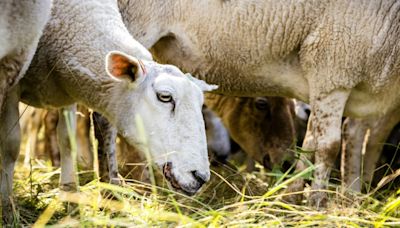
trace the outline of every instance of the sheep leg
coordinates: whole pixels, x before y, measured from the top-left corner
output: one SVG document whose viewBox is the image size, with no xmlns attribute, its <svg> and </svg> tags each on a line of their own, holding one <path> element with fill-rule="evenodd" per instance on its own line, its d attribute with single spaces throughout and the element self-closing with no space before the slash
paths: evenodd
<svg viewBox="0 0 400 228">
<path fill-rule="evenodd" d="M 66 108 L 59 109 L 59 120 L 57 126 L 57 132 L 59 148 L 60 148 L 61 168 L 60 189 L 67 191 L 77 191 L 77 184 L 75 176 L 74 163 L 72 153 L 73 145 L 71 145 L 70 134 L 68 134 L 67 125 L 68 125 L 67 118 L 64 114 L 65 112 L 67 116 L 72 115 L 71 128 L 73 133 L 71 136 L 75 138 L 76 126 L 76 104 Z"/>
<path fill-rule="evenodd" d="M 116 153 L 116 141 L 117 133 L 116 128 L 111 125 L 106 118 L 102 116 L 98 113 L 94 112 L 93 114 L 93 118 L 95 129 L 95 136 L 98 141 L 98 151 L 100 174 L 103 180 L 109 179 L 110 183 L 120 185 L 121 181 L 118 175 L 118 167 Z"/>
<path fill-rule="evenodd" d="M 366 120 L 371 127 L 370 130 L 370 136 L 366 147 L 364 159 L 363 180 L 368 184 L 372 183 L 372 181 L 377 162 L 382 152 L 384 144 L 389 136 L 392 130 L 395 126 L 400 120 L 399 110 L 398 109 L 393 112 L 388 113 L 380 118 L 373 118 Z"/>
<path fill-rule="evenodd" d="M 363 146 L 365 139 L 366 134 L 369 126 L 360 119 L 347 118 L 343 125 L 342 137 L 343 137 L 342 145 L 341 164 L 341 174 L 343 190 L 347 188 L 360 192 L 361 190 L 361 181 L 360 177 L 362 166 L 361 168 L 362 160 L 362 152 Z"/>
<path fill-rule="evenodd" d="M 296 165 L 296 171 L 301 171 L 305 170 L 308 166 L 308 161 L 312 161 L 314 158 L 313 153 L 316 147 L 313 134 L 312 127 L 312 121 L 310 121 L 313 117 L 313 113 L 310 113 L 309 120 L 307 126 L 307 130 L 303 142 L 302 149 L 305 153 L 300 153 L 298 161 Z M 290 193 L 301 192 L 304 188 L 305 182 L 304 178 L 298 178 L 291 183 L 288 188 L 286 192 Z M 302 192 L 297 194 L 290 194 L 285 196 L 284 200 L 294 204 L 300 204 L 303 198 Z"/>
<path fill-rule="evenodd" d="M 42 118 L 41 114 L 41 110 L 37 109 L 36 110 L 35 109 L 30 117 L 30 121 L 28 122 L 27 131 L 29 135 L 28 136 L 28 143 L 26 146 L 27 148 L 25 152 L 24 165 L 24 166 L 29 167 L 31 159 L 33 159 L 38 156 L 38 152 L 39 154 L 37 139 L 38 141 L 38 134 L 40 130 L 41 124 L 41 118 Z"/>
<path fill-rule="evenodd" d="M 14 89 L 8 93 L 4 100 L 3 112 L 0 112 L 0 152 L 1 150 L 0 159 L 1 159 L 0 180 L 2 214 L 2 219 L 5 224 L 11 224 L 15 219 L 14 215 L 16 215 L 15 207 L 12 200 L 14 166 L 19 154 L 21 137 L 20 133 L 19 116 L 18 104 L 19 98 L 17 89 Z"/>
<path fill-rule="evenodd" d="M 309 203 L 317 208 L 326 207 L 327 201 L 327 193 L 319 190 L 326 190 L 328 185 L 331 171 L 340 148 L 342 118 L 345 106 L 350 93 L 350 91 L 344 90 L 335 90 L 323 97 L 318 96 L 311 100 L 311 104 L 313 115 L 310 121 L 312 121 L 311 127 L 315 148 L 315 164 L 314 179 L 312 185 L 312 191 L 310 194 Z"/>
<path fill-rule="evenodd" d="M 44 118 L 45 140 L 45 150 L 50 156 L 52 164 L 55 168 L 60 166 L 60 153 L 57 142 L 57 125 L 59 117 L 58 112 L 53 110 L 48 110 Z"/>
</svg>

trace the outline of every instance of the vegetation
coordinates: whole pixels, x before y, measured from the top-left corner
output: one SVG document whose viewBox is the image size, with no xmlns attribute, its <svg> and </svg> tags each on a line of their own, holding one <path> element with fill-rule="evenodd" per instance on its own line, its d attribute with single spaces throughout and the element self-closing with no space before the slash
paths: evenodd
<svg viewBox="0 0 400 228">
<path fill-rule="evenodd" d="M 61 192 L 58 187 L 60 169 L 52 167 L 49 161 L 34 159 L 28 165 L 23 165 L 21 161 L 16 167 L 14 189 L 16 206 L 19 212 L 19 221 L 21 226 L 45 227 L 80 227 L 84 226 L 117 227 L 177 227 L 305 227 L 323 226 L 328 227 L 381 227 L 400 226 L 400 190 L 389 190 L 395 176 L 384 179 L 376 189 L 367 194 L 358 194 L 351 192 L 342 192 L 339 182 L 333 178 L 328 192 L 330 199 L 328 208 L 320 211 L 308 206 L 305 199 L 302 205 L 292 205 L 284 202 L 281 197 L 285 195 L 284 189 L 290 182 L 301 176 L 310 180 L 314 168 L 311 162 L 308 169 L 299 174 L 293 175 L 275 170 L 267 173 L 261 166 L 251 173 L 245 172 L 243 165 L 235 164 L 213 166 L 211 179 L 196 196 L 191 197 L 169 190 L 163 176 L 150 164 L 146 164 L 152 175 L 151 179 L 157 186 L 131 179 L 124 179 L 123 187 L 100 182 L 96 165 L 95 171 L 80 171 L 78 177 L 80 184 L 78 192 L 72 193 Z M 309 186 L 305 191 L 305 195 L 310 192 Z M 23 145 L 23 149 L 30 145 Z"/>
<path fill-rule="evenodd" d="M 125 227 L 171 226 L 194 227 L 262 227 L 281 227 L 294 226 L 302 227 L 317 226 L 340 227 L 377 226 L 375 227 L 400 226 L 400 190 L 391 192 L 376 192 L 370 195 L 341 194 L 338 186 L 332 185 L 330 193 L 331 203 L 326 211 L 318 211 L 305 205 L 292 205 L 285 203 L 280 199 L 283 194 L 282 189 L 294 178 L 289 178 L 283 182 L 278 179 L 283 174 L 271 173 L 274 177 L 265 178 L 269 175 L 262 170 L 250 174 L 232 169 L 226 166 L 218 167 L 213 169 L 212 179 L 196 197 L 190 197 L 168 190 L 161 178 L 161 187 L 155 187 L 148 184 L 126 179 L 123 187 L 99 182 L 97 179 L 91 180 L 96 174 L 92 172 L 80 172 L 81 186 L 78 193 L 70 193 L 60 192 L 58 188 L 59 169 L 54 170 L 49 164 L 36 160 L 30 168 L 25 168 L 21 165 L 17 167 L 15 189 L 21 225 L 28 225 L 35 224 L 35 227 L 48 226 L 67 227 L 90 226 Z M 312 169 L 312 167 L 302 174 L 307 175 Z"/>
</svg>

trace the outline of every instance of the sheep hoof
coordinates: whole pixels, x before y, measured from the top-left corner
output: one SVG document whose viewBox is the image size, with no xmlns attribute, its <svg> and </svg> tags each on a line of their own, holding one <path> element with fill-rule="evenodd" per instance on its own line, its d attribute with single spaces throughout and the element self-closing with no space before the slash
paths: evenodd
<svg viewBox="0 0 400 228">
<path fill-rule="evenodd" d="M 115 178 L 111 178 L 110 180 L 110 184 L 112 184 L 122 186 L 123 184 L 123 180 L 122 182 L 121 178 L 117 177 Z"/>
<path fill-rule="evenodd" d="M 3 209 L 2 218 L 2 223 L 0 223 L 1 224 L 5 225 L 6 227 L 10 226 L 11 227 L 16 227 L 19 222 L 19 215 L 15 209 L 14 205 L 13 207 L 13 202 L 9 201 L 3 201 L 2 204 L 2 211 Z"/>
<path fill-rule="evenodd" d="M 296 193 L 298 194 L 293 193 L 289 195 L 286 195 L 282 198 L 284 202 L 291 204 L 295 204 L 297 205 L 301 204 L 301 203 L 303 199 L 303 194 L 301 193 Z"/>
<path fill-rule="evenodd" d="M 286 190 L 287 195 L 284 196 L 283 199 L 285 202 L 293 204 L 301 204 L 301 203 L 303 199 L 303 192 L 302 192 L 304 189 L 304 180 L 300 179 L 298 179 L 291 183 Z"/>
<path fill-rule="evenodd" d="M 328 196 L 326 192 L 311 192 L 309 198 L 309 205 L 316 208 L 317 210 L 321 210 L 327 207 L 328 200 Z"/>
</svg>

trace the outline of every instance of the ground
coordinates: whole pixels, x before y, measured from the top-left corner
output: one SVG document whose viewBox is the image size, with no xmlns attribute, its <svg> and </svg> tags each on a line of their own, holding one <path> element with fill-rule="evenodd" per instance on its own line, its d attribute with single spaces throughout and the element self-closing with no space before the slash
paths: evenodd
<svg viewBox="0 0 400 228">
<path fill-rule="evenodd" d="M 319 211 L 308 207 L 306 202 L 302 205 L 289 205 L 280 200 L 286 185 L 296 177 L 290 177 L 277 171 L 268 173 L 261 169 L 250 174 L 233 166 L 221 165 L 212 168 L 212 178 L 199 194 L 193 197 L 189 197 L 168 190 L 160 175 L 156 173 L 155 178 L 159 187 L 126 179 L 123 187 L 99 182 L 96 178 L 96 172 L 83 171 L 79 173 L 80 184 L 79 193 L 61 193 L 58 188 L 58 181 L 60 170 L 50 166 L 49 162 L 37 160 L 31 160 L 31 165 L 25 166 L 19 163 L 16 170 L 15 193 L 21 225 L 28 226 L 35 224 L 39 227 L 46 224 L 61 227 L 99 226 L 116 227 L 144 227 L 153 226 L 164 227 L 168 226 L 197 227 L 283 227 L 292 226 L 307 227 L 311 226 L 344 227 L 400 226 L 400 190 L 386 191 L 377 191 L 370 195 L 346 193 L 342 195 L 340 187 L 332 184 L 330 190 L 330 204 L 328 209 Z M 303 176 L 310 176 L 311 167 Z"/>
</svg>

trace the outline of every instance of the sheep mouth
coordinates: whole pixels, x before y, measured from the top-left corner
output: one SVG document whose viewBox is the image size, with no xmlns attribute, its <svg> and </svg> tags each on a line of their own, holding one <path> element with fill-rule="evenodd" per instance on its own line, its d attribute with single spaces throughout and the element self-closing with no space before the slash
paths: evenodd
<svg viewBox="0 0 400 228">
<path fill-rule="evenodd" d="M 180 185 L 178 181 L 176 179 L 172 172 L 172 163 L 170 162 L 168 162 L 164 164 L 162 168 L 163 174 L 166 179 L 170 184 L 175 191 L 181 192 L 185 194 L 190 196 L 194 195 L 197 191 L 190 190 L 185 187 Z"/>
</svg>

